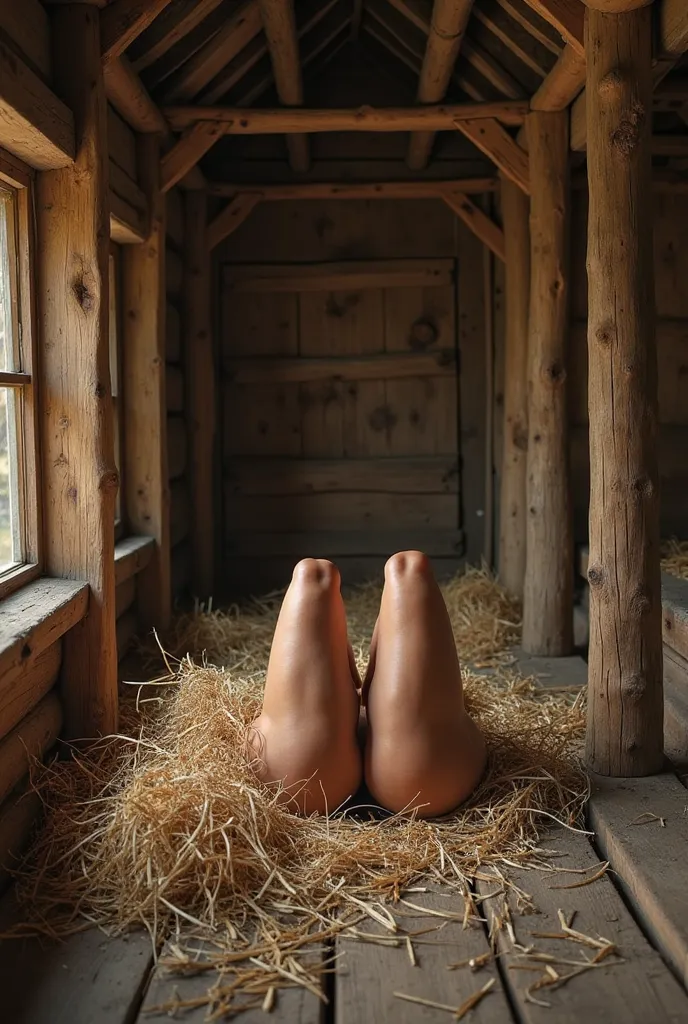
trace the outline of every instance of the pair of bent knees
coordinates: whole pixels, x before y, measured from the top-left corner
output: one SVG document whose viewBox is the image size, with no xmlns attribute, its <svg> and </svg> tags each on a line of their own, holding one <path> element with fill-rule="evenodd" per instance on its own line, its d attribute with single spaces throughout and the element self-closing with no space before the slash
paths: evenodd
<svg viewBox="0 0 688 1024">
<path fill-rule="evenodd" d="M 294 569 L 292 582 L 297 585 L 316 588 L 320 591 L 327 592 L 339 587 L 341 580 L 340 574 L 335 564 L 328 560 L 317 558 L 306 558 L 297 563 Z M 386 580 L 395 580 L 401 578 L 412 578 L 416 576 L 427 576 L 430 572 L 429 558 L 422 552 L 413 550 L 393 554 L 386 563 L 384 572 Z"/>
</svg>

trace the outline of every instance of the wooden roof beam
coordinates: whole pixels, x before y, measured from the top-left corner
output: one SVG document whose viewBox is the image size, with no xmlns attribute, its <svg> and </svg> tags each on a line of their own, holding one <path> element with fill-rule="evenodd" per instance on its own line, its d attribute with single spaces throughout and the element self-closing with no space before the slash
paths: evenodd
<svg viewBox="0 0 688 1024">
<path fill-rule="evenodd" d="M 370 199 L 424 199 L 443 198 L 446 192 L 459 189 L 462 193 L 479 193 L 496 191 L 497 179 L 493 177 L 482 177 L 465 179 L 375 182 L 312 182 L 302 182 L 282 184 L 264 184 L 238 185 L 233 183 L 217 182 L 208 183 L 208 194 L 220 197 L 234 198 L 238 193 L 258 195 L 263 201 L 276 201 L 300 199 L 330 199 L 347 200 Z"/>
<path fill-rule="evenodd" d="M 160 110 L 152 99 L 126 56 L 122 55 L 109 61 L 104 65 L 103 72 L 106 95 L 110 103 L 133 129 L 141 133 L 160 133 L 165 144 L 169 147 L 174 141 L 168 123 Z M 199 168 L 193 168 L 191 175 L 184 183 L 191 188 L 203 188 L 204 180 Z"/>
<path fill-rule="evenodd" d="M 218 7 L 224 0 L 198 0 L 192 8 L 171 8 L 167 14 L 157 22 L 153 31 L 154 36 L 145 52 L 133 61 L 136 70 L 140 71 L 150 66 L 163 56 L 177 43 L 191 32 L 210 14 Z"/>
<path fill-rule="evenodd" d="M 435 0 L 425 53 L 418 84 L 417 101 L 420 105 L 440 102 L 446 94 L 473 5 L 473 0 Z M 407 163 L 410 168 L 418 170 L 426 167 L 434 140 L 434 131 L 415 132 L 410 141 L 407 156 Z"/>
<path fill-rule="evenodd" d="M 455 127 L 460 131 L 482 152 L 512 181 L 526 194 L 530 195 L 529 162 L 527 153 L 504 129 L 495 118 L 455 120 Z"/>
<path fill-rule="evenodd" d="M 258 0 L 262 23 L 270 55 L 277 94 L 281 103 L 289 107 L 300 107 L 303 103 L 303 84 L 293 0 Z M 286 138 L 291 168 L 300 174 L 306 172 L 310 165 L 308 137 L 304 134 L 294 134 Z"/>
<path fill-rule="evenodd" d="M 584 43 L 584 29 L 585 5 L 579 0 L 526 0 L 529 6 L 560 33 L 566 45 L 571 46 L 579 56 L 584 57 L 585 52 Z"/>
<path fill-rule="evenodd" d="M 238 193 L 208 225 L 207 234 L 208 247 L 211 251 L 234 232 L 250 215 L 255 207 L 261 202 L 262 196 L 257 193 L 244 192 Z"/>
<path fill-rule="evenodd" d="M 258 0 L 248 0 L 233 17 L 229 19 L 221 29 L 184 64 L 165 94 L 166 101 L 188 101 L 197 96 L 227 64 L 241 52 L 261 30 L 261 19 Z"/>
<path fill-rule="evenodd" d="M 420 131 L 433 133 L 444 130 L 452 130 L 464 122 L 479 119 L 489 119 L 509 125 L 521 125 L 529 108 L 527 100 L 501 100 L 492 102 L 382 108 L 362 107 L 353 109 L 335 108 L 241 108 L 217 106 L 171 106 L 164 109 L 167 119 L 174 130 L 181 131 L 200 121 L 212 121 L 223 124 L 227 134 L 289 134 L 351 131 L 378 132 Z"/>
<path fill-rule="evenodd" d="M 224 135 L 223 125 L 216 122 L 201 121 L 186 130 L 175 144 L 161 158 L 161 190 L 164 194 L 195 168 L 200 160 L 214 145 L 218 139 Z"/>
<path fill-rule="evenodd" d="M 100 19 L 101 50 L 104 61 L 122 55 L 127 48 L 155 19 L 170 2 L 170 0 L 114 0 L 101 12 Z"/>
</svg>

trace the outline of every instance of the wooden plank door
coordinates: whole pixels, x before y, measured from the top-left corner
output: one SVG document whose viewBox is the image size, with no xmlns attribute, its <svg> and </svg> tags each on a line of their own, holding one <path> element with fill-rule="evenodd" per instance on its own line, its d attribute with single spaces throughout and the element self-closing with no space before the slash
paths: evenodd
<svg viewBox="0 0 688 1024">
<path fill-rule="evenodd" d="M 411 547 L 423 548 L 446 568 L 454 567 L 462 551 L 459 484 L 455 266 L 452 260 L 400 260 L 276 266 L 226 266 L 223 271 L 222 348 L 223 485 L 226 574 L 231 590 L 243 591 L 287 583 L 293 562 L 304 556 L 328 557 L 337 562 L 346 580 L 366 578 L 377 572 L 391 552 Z"/>
</svg>

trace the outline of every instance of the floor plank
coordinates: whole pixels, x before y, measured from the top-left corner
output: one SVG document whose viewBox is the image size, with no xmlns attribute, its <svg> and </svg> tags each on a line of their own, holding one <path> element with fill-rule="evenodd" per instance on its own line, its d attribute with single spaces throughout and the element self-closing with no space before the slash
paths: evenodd
<svg viewBox="0 0 688 1024">
<path fill-rule="evenodd" d="M 337 939 L 338 962 L 335 984 L 335 1024 L 378 1024 L 391 1020 L 398 1024 L 413 1024 L 441 1019 L 439 1011 L 405 1001 L 394 996 L 395 991 L 427 999 L 457 1008 L 492 977 L 497 983 L 472 1012 L 470 1018 L 473 1024 L 512 1024 L 513 1019 L 496 970 L 490 967 L 474 975 L 468 967 L 447 971 L 447 965 L 485 953 L 489 949 L 484 929 L 475 925 L 465 930 L 459 920 L 450 922 L 440 930 L 421 937 L 428 940 L 441 940 L 445 945 L 413 944 L 418 966 L 412 965 L 406 944 L 396 947 L 342 938 Z M 448 888 L 445 893 L 414 893 L 404 897 L 411 902 L 428 909 L 463 915 L 463 898 Z M 408 930 L 422 929 L 446 924 L 439 917 L 419 915 L 415 918 L 396 916 L 400 924 Z M 357 926 L 360 931 L 390 936 L 389 932 L 372 920 Z M 401 905 L 398 909 L 413 915 L 419 913 Z"/>
<path fill-rule="evenodd" d="M 159 965 L 154 972 L 137 1020 L 141 1024 L 162 1024 L 171 1018 L 183 1020 L 185 1024 L 204 1024 L 208 1019 L 208 1009 L 206 1005 L 171 1013 L 166 1007 L 177 999 L 188 1002 L 203 997 L 214 985 L 223 981 L 220 975 L 214 971 L 183 977 Z M 275 1024 L 321 1024 L 325 1003 L 312 993 L 302 988 L 277 990 L 274 1007 L 269 1015 L 259 1008 L 251 1009 L 241 1013 L 238 1018 L 242 1024 L 264 1024 L 267 1020 Z M 237 996 L 237 1003 L 254 1001 L 256 997 Z M 163 949 L 160 959 L 162 961 L 170 954 L 169 943 Z M 202 951 L 204 943 L 198 942 L 198 948 Z M 225 976 L 224 982 L 229 984 L 230 976 Z"/>
<path fill-rule="evenodd" d="M 672 773 L 648 778 L 624 780 L 611 780 L 593 776 L 593 790 L 588 810 L 591 827 L 596 831 L 597 845 L 619 874 L 620 881 L 649 935 L 671 964 L 684 984 L 688 987 L 688 886 L 686 882 L 686 852 L 688 848 L 688 792 Z M 633 824 L 644 815 L 650 819 L 646 824 Z"/>
<path fill-rule="evenodd" d="M 109 938 L 94 928 L 70 937 L 59 945 L 35 939 L 3 939 L 0 961 L 1 1020 L 17 1024 L 129 1024 L 134 1019 L 152 964 L 151 942 L 147 933 L 138 933 L 122 938 Z M 4 932 L 22 919 L 11 890 L 0 904 L 0 931 Z"/>
<path fill-rule="evenodd" d="M 544 988 L 533 993 L 535 998 L 551 1004 L 549 1011 L 528 1001 L 524 990 L 540 976 L 534 972 L 509 969 L 517 964 L 533 964 L 532 960 L 517 956 L 505 930 L 498 931 L 501 969 L 519 1019 L 524 1024 L 541 1024 L 545 1019 L 560 1024 L 579 1024 L 583 1021 L 622 1021 L 626 1024 L 677 1024 L 688 1020 L 688 996 L 641 932 L 609 877 L 604 877 L 589 885 L 567 890 L 550 888 L 582 880 L 581 876 L 568 873 L 552 874 L 534 869 L 510 872 L 509 877 L 532 897 L 537 913 L 519 917 L 511 900 L 513 926 L 517 943 L 560 958 L 582 960 L 582 954 L 592 957 L 596 950 L 567 941 L 537 937 L 532 933 L 559 933 L 561 929 L 557 913 L 560 908 L 568 915 L 577 912 L 572 927 L 596 938 L 601 937 L 617 944 L 624 962 L 612 965 L 613 958 L 555 990 Z M 543 836 L 542 846 L 557 853 L 556 863 L 563 867 L 588 868 L 593 876 L 600 859 L 586 837 L 562 829 Z M 503 899 L 498 897 L 485 903 L 486 917 L 502 913 Z M 489 892 L 495 886 L 480 881 L 480 892 Z M 560 975 L 575 968 L 553 965 Z"/>
<path fill-rule="evenodd" d="M 549 657 L 529 656 L 518 648 L 514 652 L 516 659 L 516 666 L 524 677 L 534 676 L 541 685 L 549 689 L 561 687 L 584 687 L 587 683 L 587 663 L 580 657 L 575 655 L 564 657 Z"/>
</svg>

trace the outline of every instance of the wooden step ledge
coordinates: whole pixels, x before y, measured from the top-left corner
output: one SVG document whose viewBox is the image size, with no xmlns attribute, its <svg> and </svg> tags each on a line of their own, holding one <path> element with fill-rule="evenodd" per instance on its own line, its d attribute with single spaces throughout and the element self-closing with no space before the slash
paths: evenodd
<svg viewBox="0 0 688 1024">
<path fill-rule="evenodd" d="M 645 930 L 684 985 L 688 987 L 688 887 L 686 883 L 686 851 L 688 847 L 688 792 L 672 773 L 646 778 L 623 780 L 592 777 L 593 787 L 588 809 L 589 822 L 596 835 L 596 843 L 602 856 L 610 861 L 620 883 Z"/>
<path fill-rule="evenodd" d="M 155 541 L 153 537 L 137 536 L 131 536 L 117 543 L 115 547 L 115 587 L 137 574 L 147 566 L 153 556 Z"/>
<path fill-rule="evenodd" d="M 0 685 L 6 685 L 10 674 L 22 669 L 56 641 L 84 617 L 88 608 L 89 588 L 85 582 L 50 578 L 42 578 L 28 585 L 0 603 Z"/>
<path fill-rule="evenodd" d="M 663 572 L 662 579 L 663 631 L 664 642 L 683 657 L 688 658 L 688 580 L 680 579 Z"/>
</svg>

